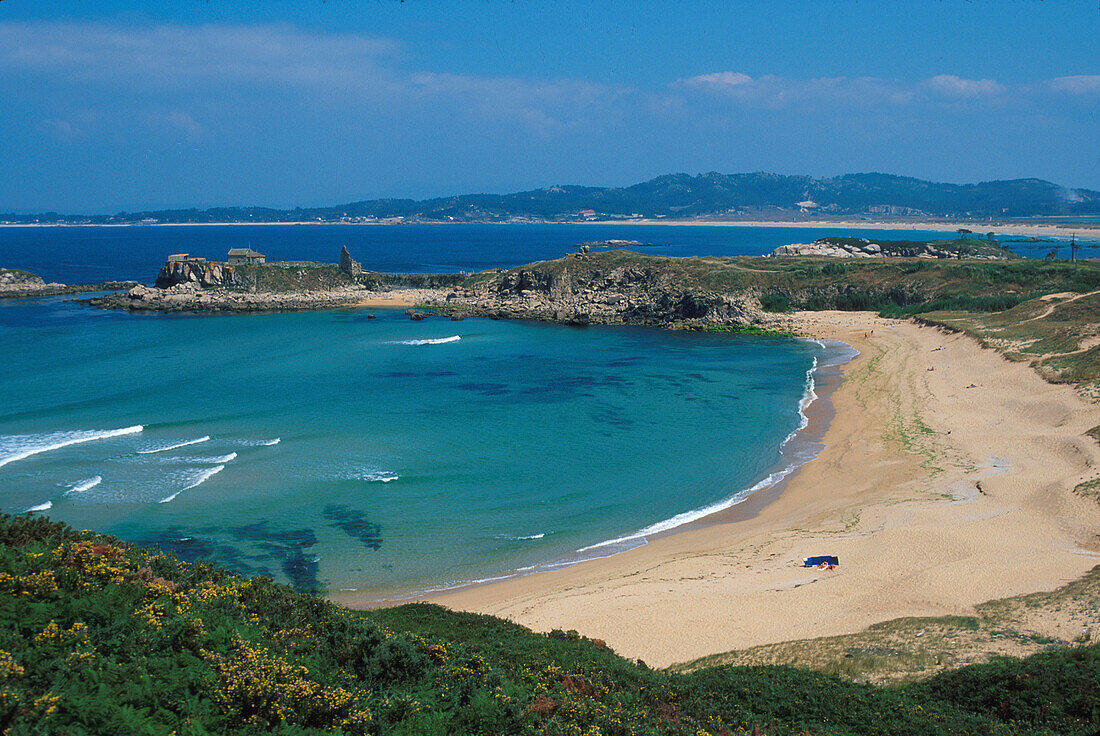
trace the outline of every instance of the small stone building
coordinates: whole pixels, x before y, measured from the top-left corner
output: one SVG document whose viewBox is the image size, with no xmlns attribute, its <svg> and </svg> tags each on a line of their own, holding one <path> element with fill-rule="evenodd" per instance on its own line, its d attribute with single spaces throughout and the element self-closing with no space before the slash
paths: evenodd
<svg viewBox="0 0 1100 736">
<path fill-rule="evenodd" d="M 229 265 L 248 264 L 256 264 L 265 262 L 265 256 L 262 254 L 249 248 L 231 248 L 228 252 L 227 261 Z"/>
</svg>

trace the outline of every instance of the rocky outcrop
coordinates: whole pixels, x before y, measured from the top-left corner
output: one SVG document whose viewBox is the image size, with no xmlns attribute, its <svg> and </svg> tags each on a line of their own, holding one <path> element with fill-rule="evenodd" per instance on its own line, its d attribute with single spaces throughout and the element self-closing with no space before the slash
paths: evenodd
<svg viewBox="0 0 1100 736">
<path fill-rule="evenodd" d="M 0 290 L 7 291 L 32 290 L 39 290 L 46 287 L 46 285 L 43 279 L 35 274 L 25 271 L 13 269 L 0 268 Z"/>
<path fill-rule="evenodd" d="M 157 288 L 164 289 L 183 284 L 191 284 L 205 288 L 234 285 L 234 266 L 214 262 L 191 260 L 185 261 L 169 261 L 160 270 L 154 283 Z"/>
<path fill-rule="evenodd" d="M 588 265 L 587 261 L 578 261 L 578 267 L 556 270 L 528 267 L 505 272 L 470 288 L 452 292 L 438 309 L 442 313 L 552 321 L 570 324 L 627 324 L 696 326 L 747 325 L 759 323 L 762 319 L 759 303 L 749 294 L 729 294 L 678 287 L 666 273 L 641 266 L 622 266 L 605 271 Z"/>
<path fill-rule="evenodd" d="M 817 256 L 851 258 L 881 258 L 886 257 L 879 244 L 868 241 L 862 246 L 850 245 L 834 245 L 826 242 L 817 241 L 808 244 L 800 243 L 779 246 L 770 255 L 775 257 L 786 256 Z"/>
<path fill-rule="evenodd" d="M 346 246 L 342 246 L 340 254 L 339 264 L 340 270 L 349 276 L 354 279 L 358 277 L 362 274 L 362 268 L 360 263 L 351 258 L 350 254 Z"/>
<path fill-rule="evenodd" d="M 864 238 L 844 237 L 829 237 L 816 240 L 811 243 L 797 243 L 780 246 L 771 252 L 770 257 L 799 256 L 813 256 L 843 258 L 878 258 L 899 257 L 939 259 L 956 258 L 965 258 L 973 260 L 1005 260 L 1019 257 L 995 242 L 969 239 L 930 241 L 883 240 L 873 241 Z"/>
</svg>

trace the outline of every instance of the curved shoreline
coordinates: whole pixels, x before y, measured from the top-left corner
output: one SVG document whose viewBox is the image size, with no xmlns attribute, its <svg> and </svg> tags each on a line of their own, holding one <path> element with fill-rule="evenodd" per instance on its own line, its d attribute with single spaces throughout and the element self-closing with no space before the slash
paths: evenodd
<svg viewBox="0 0 1100 736">
<path fill-rule="evenodd" d="M 806 334 L 845 340 L 862 351 L 844 370 L 844 379 L 831 398 L 836 411 L 819 457 L 791 478 L 781 493 L 749 518 L 680 531 L 624 553 L 559 570 L 431 596 L 428 600 L 456 609 L 501 616 L 536 630 L 569 629 L 603 640 L 622 655 L 662 666 L 762 644 L 852 633 L 879 622 L 910 616 L 970 615 L 983 602 L 1051 589 L 1080 577 L 1100 562 L 1100 504 L 1072 492 L 1100 463 L 1100 444 L 1083 433 L 1100 423 L 1100 405 L 1085 401 L 1068 386 L 1045 383 L 1028 365 L 1008 361 L 965 336 L 861 313 L 832 312 L 792 315 L 791 326 Z M 801 558 L 815 554 L 837 554 L 841 567 L 829 572 L 802 568 Z"/>
<path fill-rule="evenodd" d="M 647 545 L 653 541 L 696 529 L 753 518 L 769 503 L 779 497 L 787 483 L 817 457 L 824 446 L 822 442 L 834 413 L 830 398 L 841 382 L 841 368 L 859 355 L 859 351 L 849 344 L 834 340 L 824 341 L 808 337 L 796 337 L 796 339 L 818 343 L 827 351 L 822 360 L 814 359 L 814 364 L 807 372 L 806 388 L 800 403 L 801 423 L 780 444 L 780 457 L 763 478 L 750 486 L 736 491 L 713 503 L 692 509 L 648 525 L 634 532 L 585 546 L 567 555 L 484 578 L 417 590 L 403 594 L 371 597 L 369 590 L 344 591 L 328 597 L 333 601 L 356 608 L 374 608 L 413 602 L 477 588 L 504 581 L 552 572 L 625 553 Z M 594 550 L 605 550 L 603 554 L 583 555 Z"/>
</svg>

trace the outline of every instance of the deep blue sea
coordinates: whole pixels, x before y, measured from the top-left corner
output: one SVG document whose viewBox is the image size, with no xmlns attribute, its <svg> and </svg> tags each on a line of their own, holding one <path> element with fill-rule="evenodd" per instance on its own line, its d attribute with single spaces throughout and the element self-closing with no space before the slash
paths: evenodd
<svg viewBox="0 0 1100 736">
<path fill-rule="evenodd" d="M 168 254 L 186 252 L 194 256 L 224 261 L 228 248 L 249 246 L 265 254 L 269 260 L 301 260 L 336 261 L 341 247 L 345 246 L 368 270 L 398 272 L 452 272 L 516 266 L 538 260 L 557 258 L 576 251 L 577 243 L 618 238 L 665 246 L 644 252 L 677 256 L 704 255 L 762 255 L 785 243 L 805 242 L 831 235 L 854 235 L 860 237 L 924 240 L 947 237 L 937 232 L 702 226 L 618 225 L 577 225 L 394 225 L 390 226 L 280 225 L 109 227 L 0 227 L 0 266 L 30 270 L 48 280 L 66 283 L 92 283 L 115 279 L 131 279 L 151 284 Z"/>
<path fill-rule="evenodd" d="M 842 360 L 842 348 L 787 338 L 724 336 L 627 327 L 586 327 L 470 319 L 410 321 L 400 310 L 335 311 L 241 316 L 144 315 L 97 311 L 64 297 L 0 301 L 0 508 L 8 512 L 32 512 L 140 542 L 156 543 L 189 558 L 212 557 L 242 572 L 267 574 L 300 587 L 384 597 L 556 566 L 642 544 L 647 537 L 735 502 L 749 492 L 772 484 L 812 453 L 799 438 L 815 365 Z M 560 256 L 582 240 L 617 237 L 667 243 L 668 253 L 761 253 L 783 242 L 820 237 L 816 231 L 734 228 L 561 226 L 351 227 L 236 226 L 164 228 L 0 228 L 0 263 L 70 282 L 133 277 L 149 282 L 167 253 L 181 251 L 214 257 L 245 242 L 275 258 L 332 260 L 343 243 L 369 268 L 381 270 L 468 270 Z"/>
</svg>

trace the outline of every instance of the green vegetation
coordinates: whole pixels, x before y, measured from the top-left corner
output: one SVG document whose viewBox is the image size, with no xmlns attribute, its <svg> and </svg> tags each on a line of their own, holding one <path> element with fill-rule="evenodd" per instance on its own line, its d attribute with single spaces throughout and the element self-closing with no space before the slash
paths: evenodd
<svg viewBox="0 0 1100 736">
<path fill-rule="evenodd" d="M 541 635 L 492 617 L 455 613 L 423 603 L 367 612 L 353 612 L 262 578 L 242 579 L 208 563 L 191 564 L 39 518 L 0 516 L 0 730 L 7 734 L 466 734 L 747 734 L 758 724 L 768 736 L 867 734 L 929 735 L 996 734 L 1083 736 L 1100 727 L 1100 647 L 1088 646 L 1041 653 L 1024 660 L 1000 659 L 904 686 L 886 687 L 855 683 L 838 676 L 784 666 L 713 667 L 686 674 L 658 671 L 615 655 L 601 642 L 564 631 Z"/>
</svg>

